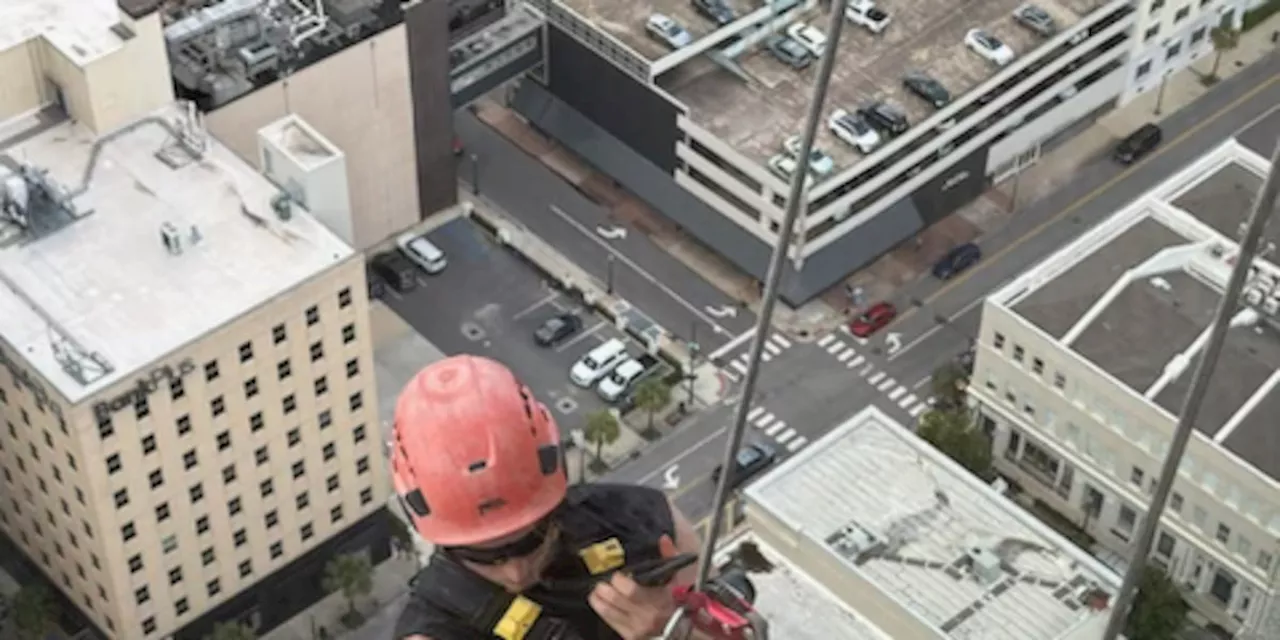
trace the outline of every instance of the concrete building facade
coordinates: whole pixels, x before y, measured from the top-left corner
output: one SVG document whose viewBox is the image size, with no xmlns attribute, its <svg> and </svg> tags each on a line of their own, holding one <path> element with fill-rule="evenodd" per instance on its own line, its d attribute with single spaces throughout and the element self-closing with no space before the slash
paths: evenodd
<svg viewBox="0 0 1280 640">
<path fill-rule="evenodd" d="M 1237 251 L 1236 241 L 1269 163 L 1231 139 L 992 295 L 985 304 L 970 395 L 993 438 L 996 466 L 1043 503 L 1078 524 L 1106 550 L 1125 558 L 1159 473 L 1176 420 Z M 1227 629 L 1259 623 L 1280 552 L 1280 464 L 1274 437 L 1280 394 L 1280 272 L 1273 261 L 1280 238 L 1274 228 L 1266 233 L 1240 308 L 1234 317 L 1154 544 L 1151 560 L 1168 572 L 1199 611 Z"/>
<path fill-rule="evenodd" d="M 1159 89 L 1163 79 L 1205 57 L 1215 55 L 1210 32 L 1215 26 L 1226 25 L 1236 29 L 1241 27 L 1244 14 L 1255 3 L 1250 0 L 1189 0 L 1185 2 L 1162 0 L 1145 0 L 1139 4 L 1132 43 L 1133 50 L 1129 58 L 1129 77 L 1121 100 L 1122 104 L 1145 92 Z"/>
</svg>

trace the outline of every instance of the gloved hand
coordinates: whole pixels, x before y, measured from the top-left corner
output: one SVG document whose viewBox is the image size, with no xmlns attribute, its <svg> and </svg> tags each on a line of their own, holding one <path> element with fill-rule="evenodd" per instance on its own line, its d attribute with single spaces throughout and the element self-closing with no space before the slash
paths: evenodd
<svg viewBox="0 0 1280 640">
<path fill-rule="evenodd" d="M 669 586 L 644 587 L 622 572 L 614 573 L 609 581 L 599 583 L 588 596 L 589 603 L 605 622 L 625 640 L 645 640 L 661 634 L 677 607 Z M 663 536 L 659 542 L 659 550 L 662 558 L 671 558 L 680 554 L 670 536 Z"/>
</svg>

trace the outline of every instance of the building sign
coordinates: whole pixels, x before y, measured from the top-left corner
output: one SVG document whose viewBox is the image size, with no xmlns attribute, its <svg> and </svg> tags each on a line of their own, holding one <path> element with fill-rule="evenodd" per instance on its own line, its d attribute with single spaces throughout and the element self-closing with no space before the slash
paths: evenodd
<svg viewBox="0 0 1280 640">
<path fill-rule="evenodd" d="M 36 401 L 38 407 L 47 407 L 60 421 L 63 417 L 61 406 L 52 400 L 44 386 L 31 373 L 9 358 L 4 350 L 0 350 L 0 364 L 4 365 L 12 375 L 17 385 L 29 389 Z"/>
<path fill-rule="evenodd" d="M 962 170 L 949 178 L 941 185 L 941 191 L 947 191 L 957 186 L 962 183 L 970 177 L 970 172 L 966 170 Z"/>
<path fill-rule="evenodd" d="M 193 359 L 187 358 L 176 366 L 164 365 L 152 370 L 149 374 L 138 380 L 135 385 L 110 400 L 99 402 L 94 405 L 95 416 L 100 423 L 108 420 L 117 412 L 125 408 L 136 405 L 145 400 L 160 387 L 162 383 L 173 383 L 181 380 L 197 369 Z"/>
</svg>

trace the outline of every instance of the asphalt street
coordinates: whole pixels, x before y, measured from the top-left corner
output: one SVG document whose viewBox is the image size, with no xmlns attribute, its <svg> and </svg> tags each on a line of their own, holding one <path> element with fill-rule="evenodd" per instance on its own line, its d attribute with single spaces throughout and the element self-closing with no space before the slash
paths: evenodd
<svg viewBox="0 0 1280 640">
<path fill-rule="evenodd" d="M 592 389 L 581 389 L 567 379 L 570 366 L 595 346 L 613 337 L 630 341 L 633 353 L 641 354 L 642 348 L 607 320 L 562 293 L 551 288 L 534 268 L 494 241 L 486 232 L 467 219 L 456 219 L 429 233 L 428 238 L 445 252 L 451 264 L 437 276 L 419 275 L 420 287 L 404 296 L 389 290 L 384 301 L 412 327 L 446 353 L 488 355 L 505 363 L 553 410 L 562 429 L 578 429 L 584 416 L 605 406 Z M 533 341 L 532 332 L 548 318 L 569 311 L 583 318 L 583 330 L 551 349 L 539 346 Z"/>
<path fill-rule="evenodd" d="M 455 129 L 467 148 L 460 175 L 479 184 L 481 194 L 517 218 L 533 232 L 579 266 L 608 283 L 610 270 L 615 292 L 648 315 L 671 334 L 687 340 L 693 338 L 709 352 L 751 327 L 755 318 L 748 310 L 733 310 L 737 303 L 657 245 L 643 233 L 615 219 L 557 174 L 464 109 L 455 115 Z M 474 173 L 469 166 L 472 153 L 478 161 Z"/>
</svg>

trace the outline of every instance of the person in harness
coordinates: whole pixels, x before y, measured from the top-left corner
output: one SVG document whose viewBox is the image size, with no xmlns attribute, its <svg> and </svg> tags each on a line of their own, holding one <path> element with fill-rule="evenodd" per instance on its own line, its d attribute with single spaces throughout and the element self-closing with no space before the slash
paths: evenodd
<svg viewBox="0 0 1280 640">
<path fill-rule="evenodd" d="M 668 582 L 685 586 L 694 580 L 691 566 L 654 577 L 642 567 L 677 566 L 670 558 L 696 558 L 700 542 L 692 525 L 659 490 L 638 486 L 601 484 L 568 486 L 559 431 L 547 408 L 504 365 L 486 358 L 465 355 L 448 358 L 423 369 L 404 389 L 396 406 L 392 462 L 395 489 L 418 534 L 436 547 L 427 565 L 414 580 L 410 598 L 397 623 L 395 640 L 551 640 L 639 640 L 659 636 L 678 606 Z"/>
</svg>

